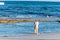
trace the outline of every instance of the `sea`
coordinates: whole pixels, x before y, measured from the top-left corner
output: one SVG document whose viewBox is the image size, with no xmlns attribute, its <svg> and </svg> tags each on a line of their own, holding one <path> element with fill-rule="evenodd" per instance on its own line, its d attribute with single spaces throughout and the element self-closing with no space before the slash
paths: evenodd
<svg viewBox="0 0 60 40">
<path fill-rule="evenodd" d="M 36 18 L 40 19 L 41 16 L 44 20 L 44 17 L 48 17 L 46 16 L 52 17 L 50 16 L 56 17 L 60 17 L 60 2 L 51 2 L 37 1 L 1 1 L 4 2 L 4 5 L 0 5 L 0 17 L 2 17 L 4 18 L 0 18 L 1 19 L 6 19 L 4 17 L 10 17 L 7 19 L 11 18 L 9 19 L 14 19 L 16 17 L 20 17 L 20 19 L 28 18 L 28 17 L 32 19 Z M 30 34 L 34 34 L 34 26 L 35 26 L 34 22 L 19 22 L 17 23 L 7 23 L 3 24 L 5 23 L 0 23 L 0 36 L 10 36 L 17 35 Z M 40 34 L 49 33 L 60 33 L 60 22 L 39 22 L 39 29 L 38 29 Z"/>
</svg>

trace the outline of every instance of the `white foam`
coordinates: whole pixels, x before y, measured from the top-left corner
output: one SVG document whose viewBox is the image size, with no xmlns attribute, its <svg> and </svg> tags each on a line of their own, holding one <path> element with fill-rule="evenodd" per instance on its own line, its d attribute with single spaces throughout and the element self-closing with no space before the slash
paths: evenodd
<svg viewBox="0 0 60 40">
<path fill-rule="evenodd" d="M 4 5 L 4 2 L 0 2 L 0 5 Z"/>
</svg>

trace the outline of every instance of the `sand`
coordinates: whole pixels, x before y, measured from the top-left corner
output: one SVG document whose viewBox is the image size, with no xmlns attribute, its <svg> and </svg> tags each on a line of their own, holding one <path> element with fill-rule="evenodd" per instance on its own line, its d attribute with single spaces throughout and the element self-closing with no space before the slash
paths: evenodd
<svg viewBox="0 0 60 40">
<path fill-rule="evenodd" d="M 47 39 L 51 40 L 49 39 L 54 40 L 52 39 L 56 40 L 60 40 L 60 33 L 48 33 L 44 34 L 38 34 L 40 35 L 32 34 L 27 34 L 16 36 L 0 36 L 0 40 L 41 40 L 39 39 L 44 40 L 49 40 Z"/>
</svg>

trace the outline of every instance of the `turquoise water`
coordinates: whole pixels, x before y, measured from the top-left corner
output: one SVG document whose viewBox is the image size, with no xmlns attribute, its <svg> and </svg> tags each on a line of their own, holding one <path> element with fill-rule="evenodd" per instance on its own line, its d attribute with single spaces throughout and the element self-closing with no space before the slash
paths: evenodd
<svg viewBox="0 0 60 40">
<path fill-rule="evenodd" d="M 32 22 L 25 22 L 27 23 L 22 22 L 24 23 L 20 23 L 10 24 L 0 24 L 0 34 L 2 35 L 6 35 L 4 36 L 9 35 L 14 35 L 27 34 L 34 33 L 34 23 Z M 44 23 L 42 22 L 40 23 L 39 24 L 39 33 L 43 34 L 44 33 L 49 33 L 60 32 L 60 23 L 56 22 L 50 22 L 52 23 L 48 22 L 49 23 L 45 22 Z"/>
<path fill-rule="evenodd" d="M 29 17 L 33 19 L 33 18 L 37 18 L 38 16 L 39 20 L 42 15 L 42 17 L 45 16 L 46 18 L 47 14 L 49 16 L 53 16 L 60 17 L 60 2 L 36 2 L 32 1 L 34 2 L 29 1 L 31 2 L 24 1 L 26 2 L 21 1 L 23 2 L 16 2 L 18 1 L 14 2 L 15 1 L 11 2 L 6 1 L 5 3 L 4 1 L 5 5 L 0 5 L 0 17 L 9 17 L 8 20 L 9 18 L 13 19 L 18 16 L 19 18 L 20 16 L 20 19 L 24 18 L 25 17 Z M 10 36 L 14 35 L 25 34 L 34 33 L 34 22 L 21 22 L 17 23 L 13 23 L 15 24 L 11 23 L 5 24 L 0 24 L 0 35 L 4 35 L 2 36 L 6 35 L 10 35 Z M 39 25 L 39 33 L 44 34 L 42 33 L 47 33 L 60 32 L 60 23 L 58 22 L 40 22 Z M 5 18 L 0 18 L 0 19 L 4 19 Z M 21 17 L 22 17 L 23 18 L 21 18 Z"/>
</svg>

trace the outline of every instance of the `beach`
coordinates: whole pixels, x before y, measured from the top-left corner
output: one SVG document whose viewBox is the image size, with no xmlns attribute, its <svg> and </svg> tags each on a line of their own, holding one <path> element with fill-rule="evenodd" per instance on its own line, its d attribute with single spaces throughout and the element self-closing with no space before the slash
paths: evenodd
<svg viewBox="0 0 60 40">
<path fill-rule="evenodd" d="M 54 40 L 52 39 L 56 40 L 60 39 L 60 2 L 45 2 L 31 1 L 27 2 L 29 1 L 4 1 L 4 3 L 3 1 L 4 5 L 0 5 L 0 40 L 46 40 L 50 39 L 49 40 L 51 39 Z M 37 22 L 37 26 L 38 30 L 37 31 L 38 35 L 34 34 L 35 20 L 37 19 L 39 22 L 39 26 Z"/>
<path fill-rule="evenodd" d="M 48 33 L 44 34 L 37 34 L 39 35 L 33 34 L 27 34 L 16 36 L 0 36 L 0 40 L 41 40 L 39 39 L 44 40 L 59 40 L 60 38 L 60 33 Z"/>
</svg>

